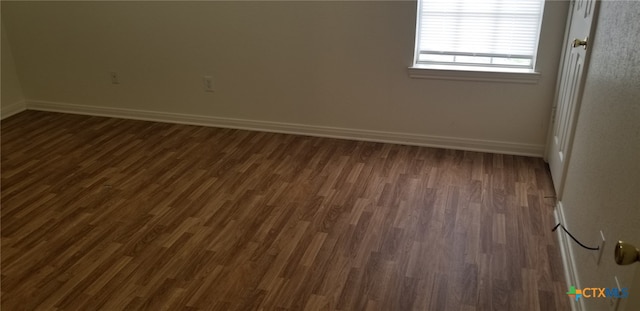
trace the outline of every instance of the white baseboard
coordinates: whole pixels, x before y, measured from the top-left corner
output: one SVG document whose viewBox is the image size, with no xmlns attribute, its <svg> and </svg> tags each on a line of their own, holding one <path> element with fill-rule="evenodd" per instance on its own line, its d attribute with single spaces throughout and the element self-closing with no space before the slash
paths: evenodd
<svg viewBox="0 0 640 311">
<path fill-rule="evenodd" d="M 25 100 L 22 100 L 15 102 L 4 107 L 0 107 L 0 119 L 5 119 L 9 117 L 19 113 L 25 110 L 26 110 L 26 104 Z"/>
<path fill-rule="evenodd" d="M 565 275 L 567 292 L 570 286 L 576 286 L 576 288 L 581 288 L 576 266 L 575 259 L 572 249 L 570 246 L 570 241 L 568 235 L 563 232 L 559 227 L 556 231 L 558 236 Z M 564 214 L 562 202 L 558 201 L 554 212 L 554 216 L 556 223 L 566 224 L 566 220 Z M 572 311 L 581 311 L 585 310 L 584 304 L 584 299 L 581 299 L 577 302 L 571 299 L 571 305 Z"/>
<path fill-rule="evenodd" d="M 542 145 L 446 137 L 417 134 L 377 131 L 286 123 L 205 116 L 150 111 L 105 107 L 98 107 L 46 101 L 35 101 L 29 100 L 26 109 L 35 110 L 112 117 L 141 120 L 206 126 L 241 129 L 324 137 L 402 144 L 464 150 L 539 157 L 543 156 L 544 146 Z"/>
</svg>

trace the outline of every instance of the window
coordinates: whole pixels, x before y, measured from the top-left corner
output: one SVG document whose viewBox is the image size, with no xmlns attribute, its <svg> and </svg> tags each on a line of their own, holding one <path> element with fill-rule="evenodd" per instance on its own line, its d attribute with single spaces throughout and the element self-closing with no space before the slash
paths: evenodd
<svg viewBox="0 0 640 311">
<path fill-rule="evenodd" d="M 456 69 L 456 67 L 469 69 L 508 72 L 532 72 L 534 68 L 542 15 L 544 0 L 418 0 L 418 13 L 414 67 Z"/>
</svg>

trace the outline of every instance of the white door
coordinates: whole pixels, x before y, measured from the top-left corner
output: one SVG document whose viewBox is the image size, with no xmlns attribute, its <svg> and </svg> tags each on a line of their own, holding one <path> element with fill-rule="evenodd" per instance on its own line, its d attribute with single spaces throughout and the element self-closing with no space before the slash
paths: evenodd
<svg viewBox="0 0 640 311">
<path fill-rule="evenodd" d="M 571 146 L 577 118 L 588 61 L 589 49 L 588 42 L 594 33 L 596 17 L 599 4 L 594 0 L 573 0 L 571 4 L 565 34 L 565 40 L 556 90 L 556 96 L 552 112 L 546 156 L 548 160 L 557 198 L 561 199 L 566 170 L 568 166 L 571 150 Z M 586 41 L 586 45 L 578 45 L 584 42 L 575 42 L 576 39 Z"/>
</svg>

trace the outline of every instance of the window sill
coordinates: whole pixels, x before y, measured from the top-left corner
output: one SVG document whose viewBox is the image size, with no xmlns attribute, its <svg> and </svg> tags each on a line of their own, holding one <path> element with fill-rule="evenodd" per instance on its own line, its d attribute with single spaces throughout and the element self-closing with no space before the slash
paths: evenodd
<svg viewBox="0 0 640 311">
<path fill-rule="evenodd" d="M 537 84 L 540 78 L 540 73 L 530 69 L 517 69 L 503 68 L 483 67 L 461 66 L 433 65 L 416 65 L 408 68 L 408 73 L 411 78 L 434 79 L 445 80 L 479 81 L 490 82 L 522 83 L 527 84 Z"/>
</svg>

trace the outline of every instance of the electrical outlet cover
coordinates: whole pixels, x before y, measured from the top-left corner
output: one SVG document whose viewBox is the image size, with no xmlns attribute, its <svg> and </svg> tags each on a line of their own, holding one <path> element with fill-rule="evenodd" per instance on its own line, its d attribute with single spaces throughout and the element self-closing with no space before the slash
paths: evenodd
<svg viewBox="0 0 640 311">
<path fill-rule="evenodd" d="M 110 72 L 109 75 L 110 75 L 111 83 L 114 84 L 119 84 L 119 78 L 117 72 Z"/>
<path fill-rule="evenodd" d="M 620 298 L 612 297 L 607 297 L 607 302 L 610 311 L 617 311 L 620 303 Z M 619 282 L 617 276 L 614 276 L 615 285 L 618 289 L 619 292 L 623 291 L 622 290 Z"/>
<path fill-rule="evenodd" d="M 203 87 L 205 92 L 214 92 L 213 85 L 212 77 L 210 76 L 203 76 Z"/>
<path fill-rule="evenodd" d="M 596 260 L 596 265 L 599 265 L 602 259 L 603 254 L 605 249 L 605 242 L 606 242 L 603 231 L 601 230 L 599 231 L 598 240 L 598 244 L 599 248 Z"/>
</svg>

